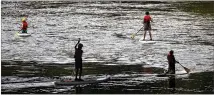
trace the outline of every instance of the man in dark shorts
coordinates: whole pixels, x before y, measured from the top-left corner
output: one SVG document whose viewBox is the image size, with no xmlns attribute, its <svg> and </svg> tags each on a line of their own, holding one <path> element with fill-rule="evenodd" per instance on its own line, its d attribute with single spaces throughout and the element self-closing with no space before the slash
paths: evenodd
<svg viewBox="0 0 214 95">
<path fill-rule="evenodd" d="M 149 14 L 149 12 L 144 13 L 146 14 L 144 17 L 144 22 L 143 20 L 144 28 L 144 32 L 145 30 L 144 35 L 143 41 L 144 40 L 145 40 L 147 30 L 148 32 L 149 30 L 150 40 L 152 40 L 151 28 L 150 21 L 152 21 L 152 19 Z"/>
<path fill-rule="evenodd" d="M 166 74 L 175 74 L 175 63 L 177 62 L 178 64 L 178 61 L 176 61 L 174 55 L 173 56 L 174 51 L 172 49 L 167 56 L 168 63 L 169 67 L 168 65 L 168 72 L 167 70 Z"/>
<path fill-rule="evenodd" d="M 80 37 L 79 40 L 77 44 L 75 46 L 75 56 L 74 54 L 75 62 L 75 73 L 76 71 L 75 81 L 84 81 L 81 79 L 82 69 L 82 59 L 83 49 L 82 51 L 83 44 L 80 43 Z M 79 80 L 77 77 L 79 73 Z M 78 44 L 78 49 L 77 47 Z"/>
</svg>

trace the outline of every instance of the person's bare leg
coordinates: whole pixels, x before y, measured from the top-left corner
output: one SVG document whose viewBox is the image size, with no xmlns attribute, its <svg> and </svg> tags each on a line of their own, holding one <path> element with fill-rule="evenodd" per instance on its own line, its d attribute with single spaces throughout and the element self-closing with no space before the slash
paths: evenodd
<svg viewBox="0 0 214 95">
<path fill-rule="evenodd" d="M 80 68 L 79 79 L 81 79 L 82 69 L 83 68 Z"/>
<path fill-rule="evenodd" d="M 75 82 L 77 79 L 78 73 L 78 69 L 75 69 L 76 72 L 75 77 Z"/>
<path fill-rule="evenodd" d="M 145 40 L 146 35 L 146 31 L 145 29 L 144 36 L 143 40 Z"/>
<path fill-rule="evenodd" d="M 151 30 L 149 30 L 150 40 L 152 40 L 152 37 Z"/>
</svg>

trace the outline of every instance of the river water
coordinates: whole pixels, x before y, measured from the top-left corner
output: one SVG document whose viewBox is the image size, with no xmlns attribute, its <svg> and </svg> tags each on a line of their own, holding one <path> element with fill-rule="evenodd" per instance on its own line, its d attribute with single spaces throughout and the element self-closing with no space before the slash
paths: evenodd
<svg viewBox="0 0 214 95">
<path fill-rule="evenodd" d="M 214 49 L 214 41 L 213 37 L 214 33 L 214 18 L 211 16 L 206 16 L 180 10 L 176 5 L 183 4 L 180 2 L 94 2 L 79 2 L 57 1 L 19 1 L 15 2 L 9 1 L 2 1 L 1 12 L 1 52 L 2 70 L 1 83 L 2 93 L 213 93 Z M 74 47 L 77 42 L 78 38 L 81 38 L 81 43 L 84 45 L 83 50 L 83 57 L 84 77 L 86 77 L 109 74 L 113 78 L 108 82 L 95 85 L 71 86 L 66 86 L 58 87 L 54 86 L 55 77 L 60 77 L 71 76 L 74 60 L 73 56 L 74 52 Z M 168 66 L 166 57 L 169 50 L 174 50 L 176 59 L 183 65 L 191 70 L 191 74 L 189 74 L 175 77 L 176 86 L 172 90 L 168 83 L 172 80 L 168 77 L 160 78 L 152 74 L 162 73 Z M 131 35 L 139 30 L 142 26 L 143 17 L 146 11 L 149 11 L 154 22 L 151 23 L 152 27 L 152 35 L 155 43 L 142 43 L 138 41 L 143 37 L 143 31 L 137 34 L 135 39 L 130 39 Z M 21 17 L 28 15 L 27 21 L 29 24 L 28 32 L 32 35 L 29 37 L 19 37 L 14 34 L 19 31 L 21 24 Z M 176 72 L 186 72 L 180 65 L 176 64 Z M 146 39 L 149 40 L 148 33 Z"/>
</svg>

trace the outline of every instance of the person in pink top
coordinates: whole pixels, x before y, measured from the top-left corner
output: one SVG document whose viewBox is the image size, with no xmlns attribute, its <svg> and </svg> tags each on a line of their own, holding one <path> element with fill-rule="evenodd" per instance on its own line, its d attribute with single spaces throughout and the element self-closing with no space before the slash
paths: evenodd
<svg viewBox="0 0 214 95">
<path fill-rule="evenodd" d="M 150 23 L 152 20 L 152 19 L 149 14 L 149 12 L 144 13 L 146 14 L 144 17 L 144 22 L 143 20 L 144 28 L 144 32 L 145 30 L 144 35 L 143 41 L 144 40 L 145 40 L 147 30 L 148 32 L 149 30 L 150 40 L 152 40 L 151 27 Z"/>
</svg>

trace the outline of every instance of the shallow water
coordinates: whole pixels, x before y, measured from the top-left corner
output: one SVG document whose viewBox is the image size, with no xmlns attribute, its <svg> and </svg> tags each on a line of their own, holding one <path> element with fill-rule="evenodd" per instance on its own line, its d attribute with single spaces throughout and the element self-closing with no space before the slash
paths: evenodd
<svg viewBox="0 0 214 95">
<path fill-rule="evenodd" d="M 11 62 L 3 62 L 2 68 L 1 89 L 3 94 L 22 93 L 56 93 L 60 94 L 65 93 L 83 93 L 87 94 L 100 93 L 115 93 L 119 94 L 124 93 L 145 93 L 149 94 L 156 93 L 168 94 L 173 93 L 180 93 L 180 94 L 184 93 L 188 94 L 199 93 L 209 93 L 209 94 L 213 93 L 213 72 L 205 72 L 197 73 L 183 74 L 186 72 L 176 72 L 182 74 L 180 75 L 164 77 L 156 77 L 160 73 L 165 71 L 161 68 L 151 67 L 145 67 L 142 65 L 108 65 L 108 66 L 95 63 L 88 63 L 84 65 L 83 75 L 83 79 L 86 78 L 94 78 L 96 77 L 110 75 L 111 77 L 109 81 L 97 84 L 88 84 L 82 85 L 64 86 L 54 85 L 54 81 L 57 81 L 61 79 L 74 79 L 73 69 L 71 64 L 66 64 L 62 65 L 58 64 L 43 64 L 39 65 L 36 63 L 26 64 L 15 62 L 12 65 Z"/>
<path fill-rule="evenodd" d="M 1 41 L 2 79 L 2 93 L 90 93 L 213 93 L 213 85 L 214 47 L 213 30 L 214 18 L 211 16 L 206 16 L 180 9 L 177 5 L 182 4 L 181 2 L 84 2 L 73 2 L 61 1 L 14 2 L 3 1 L 1 8 L 2 12 Z M 84 44 L 83 50 L 84 76 L 88 75 L 93 76 L 110 74 L 113 78 L 108 82 L 95 85 L 89 85 L 78 87 L 56 87 L 52 84 L 56 77 L 70 76 L 72 73 L 72 69 L 74 61 L 73 57 L 74 47 L 79 37 L 83 40 L 80 42 Z M 170 49 L 175 50 L 175 56 L 178 61 L 185 66 L 191 69 L 191 75 L 179 76 L 175 78 L 176 85 L 175 89 L 171 89 L 168 85 L 169 78 L 159 78 L 152 75 L 164 72 L 167 68 L 167 64 L 166 55 Z M 138 41 L 142 36 L 142 31 L 133 39 L 130 38 L 132 34 L 139 30 L 142 26 L 143 14 L 149 10 L 154 21 L 152 24 L 152 32 L 155 43 L 145 44 Z M 19 29 L 21 23 L 20 18 L 25 15 L 28 15 L 28 20 L 29 26 L 28 31 L 32 36 L 23 38 L 14 35 Z M 184 72 L 182 67 L 176 64 L 176 72 Z M 187 85 L 180 85 L 181 82 Z M 207 76 L 206 80 L 202 79 Z M 146 38 L 149 39 L 149 34 Z M 196 82 L 199 84 L 194 84 Z"/>
</svg>

